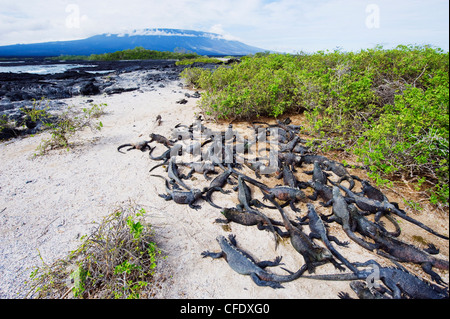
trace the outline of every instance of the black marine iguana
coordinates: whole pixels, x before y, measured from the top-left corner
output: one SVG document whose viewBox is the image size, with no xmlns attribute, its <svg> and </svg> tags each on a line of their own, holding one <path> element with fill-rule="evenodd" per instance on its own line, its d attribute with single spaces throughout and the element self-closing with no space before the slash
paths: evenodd
<svg viewBox="0 0 450 319">
<path fill-rule="evenodd" d="M 149 175 L 152 176 L 162 178 L 165 182 L 165 186 L 167 194 L 157 194 L 163 198 L 167 201 L 172 200 L 178 204 L 187 204 L 191 208 L 197 210 L 202 207 L 199 205 L 193 205 L 196 201 L 203 198 L 201 190 L 197 189 L 193 189 L 189 191 L 182 191 L 178 189 L 170 189 L 169 182 L 167 179 L 162 176 L 158 175 Z"/>
<path fill-rule="evenodd" d="M 393 237 L 381 226 L 366 219 L 357 209 L 354 204 L 350 204 L 349 209 L 354 225 L 354 229 L 363 235 L 372 239 L 379 246 L 377 252 L 381 256 L 394 260 L 402 262 L 412 262 L 420 265 L 425 272 L 431 276 L 432 280 L 438 283 L 443 283 L 441 277 L 431 269 L 434 267 L 445 270 L 449 270 L 449 262 L 435 257 L 429 254 L 428 252 L 417 247 L 399 240 Z"/>
<path fill-rule="evenodd" d="M 370 260 L 364 263 L 353 263 L 357 267 L 363 267 L 372 266 L 372 270 L 362 270 L 357 273 L 316 275 L 304 276 L 304 278 L 319 280 L 339 280 L 354 280 L 359 279 L 363 280 L 380 279 L 392 292 L 394 299 L 401 299 L 402 293 L 413 299 L 448 299 L 449 295 L 447 290 L 438 286 L 425 281 L 418 277 L 400 268 L 388 267 L 382 267 L 375 260 Z"/>
<path fill-rule="evenodd" d="M 156 165 L 149 170 L 149 172 L 151 172 L 158 167 L 165 165 L 168 163 L 172 156 L 180 155 L 181 157 L 182 153 L 182 145 L 180 144 L 175 144 L 173 147 L 169 148 L 162 154 L 159 156 L 155 157 L 154 158 L 152 154 L 156 146 L 150 149 L 149 156 L 152 160 L 162 160 L 163 162 L 159 164 Z"/>
<path fill-rule="evenodd" d="M 341 194 L 339 189 L 337 186 L 333 186 L 333 199 L 331 200 L 332 204 L 332 216 L 325 216 L 325 222 L 331 222 L 336 221 L 340 223 L 343 227 L 344 231 L 347 235 L 350 238 L 361 246 L 371 251 L 379 247 L 377 244 L 367 242 L 356 236 L 352 229 L 351 217 L 349 211 L 347 202 Z"/>
<path fill-rule="evenodd" d="M 327 183 L 329 174 L 325 173 L 321 168 L 319 163 L 316 159 L 314 162 L 314 166 L 312 171 L 304 171 L 302 172 L 308 175 L 312 175 L 312 181 L 315 182 L 315 181 L 319 182 L 324 185 L 328 184 Z"/>
<path fill-rule="evenodd" d="M 233 172 L 243 179 L 256 186 L 263 192 L 263 194 L 269 197 L 274 197 L 280 200 L 288 202 L 292 210 L 299 211 L 293 204 L 297 201 L 305 201 L 306 197 L 305 193 L 301 190 L 296 188 L 292 188 L 287 186 L 276 186 L 271 188 L 262 183 L 255 180 L 233 169 Z"/>
<path fill-rule="evenodd" d="M 213 203 L 211 197 L 212 193 L 216 191 L 220 191 L 223 194 L 229 194 L 230 192 L 231 191 L 226 191 L 222 188 L 228 183 L 230 183 L 230 175 L 232 174 L 232 170 L 230 168 L 226 170 L 225 171 L 225 167 L 222 166 L 224 170 L 224 172 L 216 177 L 211 181 L 210 186 L 203 189 L 203 193 L 206 193 L 205 198 L 208 203 L 212 206 L 216 208 L 222 209 L 222 207 L 220 207 Z"/>
<path fill-rule="evenodd" d="M 299 188 L 303 189 L 308 187 L 308 184 L 303 182 L 298 181 L 296 177 L 291 170 L 288 165 L 284 164 L 282 169 L 276 178 L 278 179 L 283 178 L 284 185 L 288 186 L 292 188 Z"/>
<path fill-rule="evenodd" d="M 367 299 L 371 300 L 371 299 L 375 300 L 380 299 L 392 299 L 383 293 L 385 292 L 380 292 L 376 290 L 375 289 L 371 290 L 364 281 L 360 281 L 356 280 L 350 283 L 350 285 L 351 289 L 355 292 L 359 299 Z M 352 299 L 348 293 L 344 292 L 339 292 L 337 296 L 341 299 Z"/>
<path fill-rule="evenodd" d="M 279 283 L 284 282 L 289 282 L 299 278 L 307 269 L 304 264 L 296 273 L 288 275 L 280 275 L 269 273 L 263 269 L 267 267 L 274 267 L 280 265 L 281 257 L 277 257 L 273 262 L 269 261 L 265 261 L 257 263 L 255 261 L 251 256 L 237 247 L 235 236 L 230 235 L 228 240 L 223 236 L 219 236 L 216 238 L 221 248 L 221 252 L 216 253 L 205 251 L 200 254 L 204 257 L 202 258 L 210 257 L 214 259 L 224 258 L 232 269 L 238 273 L 244 275 L 249 275 L 258 286 L 269 287 L 275 289 L 284 287 Z"/>
<path fill-rule="evenodd" d="M 164 136 L 163 136 L 159 134 L 152 133 L 148 136 L 150 137 L 150 141 L 147 143 L 150 143 L 154 141 L 161 144 L 165 145 L 167 147 L 173 146 L 175 142 L 170 140 Z"/>
<path fill-rule="evenodd" d="M 234 222 L 246 226 L 256 226 L 260 230 L 269 230 L 269 227 L 265 218 L 264 218 L 259 215 L 246 211 L 240 210 L 236 208 L 222 208 L 221 214 L 227 219 L 216 219 L 215 222 L 218 223 L 224 223 L 229 224 L 227 223 Z M 273 227 L 280 237 L 286 237 L 286 233 L 281 231 L 277 226 L 284 226 L 284 224 L 273 219 L 269 218 L 269 220 L 274 226 Z"/>
<path fill-rule="evenodd" d="M 341 185 L 339 187 L 345 191 L 347 195 L 346 200 L 349 203 L 354 203 L 362 210 L 377 214 L 376 215 L 375 219 L 377 222 L 384 213 L 392 213 L 437 236 L 444 239 L 449 240 L 449 237 L 438 233 L 429 227 L 405 214 L 405 213 L 398 209 L 394 204 L 390 203 L 387 199 L 382 202 L 362 196 L 360 196 L 345 187 Z"/>
<path fill-rule="evenodd" d="M 184 179 L 190 179 L 194 172 L 198 173 L 203 174 L 206 180 L 211 180 L 211 178 L 206 174 L 217 174 L 214 164 L 203 161 L 201 162 L 183 163 L 179 163 L 179 165 L 190 167 L 191 169 Z"/>
<path fill-rule="evenodd" d="M 349 173 L 342 164 L 335 161 L 329 160 L 328 161 L 324 161 L 321 163 L 324 168 L 324 170 L 329 171 L 331 171 L 340 177 L 337 182 L 337 184 L 340 184 L 343 180 L 347 180 L 349 183 L 349 187 L 350 191 L 355 185 L 354 179 L 355 180 L 362 181 L 359 177 L 354 175 L 350 175 Z"/>
<path fill-rule="evenodd" d="M 264 219 L 267 223 L 268 227 L 274 236 L 275 242 L 275 249 L 278 245 L 278 239 L 274 228 L 269 218 L 258 210 L 253 209 L 249 206 L 255 203 L 254 202 L 251 197 L 251 193 L 250 189 L 243 180 L 241 175 L 239 175 L 238 180 L 238 199 L 240 203 L 237 207 L 238 209 L 242 210 L 244 209 L 251 213 L 253 213 L 259 216 Z"/>
<path fill-rule="evenodd" d="M 295 250 L 303 256 L 305 263 L 309 273 L 314 272 L 317 265 L 323 264 L 327 262 L 331 262 L 337 269 L 342 270 L 346 269 L 336 263 L 331 253 L 327 248 L 321 247 L 315 244 L 302 230 L 301 226 L 295 226 L 291 223 L 283 209 L 274 199 L 269 197 L 270 196 L 265 195 L 278 209 L 282 217 L 284 226 L 286 229 L 288 231 L 291 243 Z"/>
<path fill-rule="evenodd" d="M 307 202 L 308 212 L 306 217 L 299 221 L 302 222 L 307 219 L 309 220 L 309 228 L 311 229 L 311 233 L 308 235 L 311 239 L 315 238 L 320 239 L 324 242 L 325 246 L 329 249 L 331 253 L 351 270 L 355 273 L 358 271 L 350 262 L 335 249 L 331 243 L 333 240 L 337 245 L 346 247 L 349 243 L 347 242 L 341 242 L 335 237 L 329 235 L 325 225 L 322 220 L 317 213 L 313 205 Z"/>
<path fill-rule="evenodd" d="M 120 145 L 117 149 L 118 152 L 125 154 L 125 153 L 120 150 L 125 147 L 131 147 L 126 150 L 129 151 L 133 149 L 139 150 L 142 152 L 146 151 L 147 150 L 151 150 L 151 149 L 150 145 L 147 144 L 151 142 L 149 141 L 141 141 L 137 143 L 131 143 Z"/>
</svg>

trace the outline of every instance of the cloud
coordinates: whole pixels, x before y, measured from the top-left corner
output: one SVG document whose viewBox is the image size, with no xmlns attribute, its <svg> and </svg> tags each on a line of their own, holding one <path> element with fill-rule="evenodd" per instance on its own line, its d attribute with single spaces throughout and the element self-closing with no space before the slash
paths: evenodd
<svg viewBox="0 0 450 319">
<path fill-rule="evenodd" d="M 238 40 L 247 44 L 270 50 L 293 52 L 303 50 L 331 49 L 340 46 L 348 50 L 370 47 L 378 43 L 388 43 L 389 45 L 415 43 L 430 43 L 448 50 L 448 1 L 444 0 L 319 0 L 315 1 L 299 0 L 173 0 L 169 1 L 153 0 L 117 0 L 103 1 L 81 0 L 47 0 L 42 2 L 27 0 L 2 0 L 0 11 L 0 45 L 18 43 L 25 43 L 77 39 L 103 33 L 124 33 L 137 29 L 170 28 L 213 32 L 228 40 Z M 367 13 L 366 8 L 369 3 L 380 7 L 380 28 L 367 28 L 366 23 Z"/>
<path fill-rule="evenodd" d="M 243 41 L 237 37 L 234 36 L 229 33 L 225 32 L 223 28 L 222 24 L 215 24 L 207 31 L 213 33 L 220 35 L 223 39 L 231 41 Z"/>
</svg>

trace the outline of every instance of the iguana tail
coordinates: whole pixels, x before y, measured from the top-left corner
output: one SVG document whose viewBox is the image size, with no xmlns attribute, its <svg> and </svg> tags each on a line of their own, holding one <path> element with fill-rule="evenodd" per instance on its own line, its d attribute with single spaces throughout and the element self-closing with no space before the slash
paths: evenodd
<svg viewBox="0 0 450 319">
<path fill-rule="evenodd" d="M 260 279 L 265 279 L 269 281 L 280 282 L 289 282 L 297 279 L 301 277 L 306 270 L 308 269 L 308 265 L 306 264 L 304 264 L 298 271 L 289 275 L 283 275 L 271 274 L 267 277 L 269 278 L 262 278 Z"/>
<path fill-rule="evenodd" d="M 364 278 L 360 278 L 361 276 L 357 274 L 353 273 L 344 273 L 342 274 L 331 274 L 317 275 L 303 276 L 303 278 L 316 280 L 335 281 L 348 281 L 360 279 L 366 279 Z"/>
<path fill-rule="evenodd" d="M 132 146 L 134 145 L 127 143 L 129 144 L 125 144 L 121 145 L 117 148 L 118 152 L 119 152 L 124 154 L 126 154 L 119 149 L 129 146 L 133 147 Z"/>
</svg>

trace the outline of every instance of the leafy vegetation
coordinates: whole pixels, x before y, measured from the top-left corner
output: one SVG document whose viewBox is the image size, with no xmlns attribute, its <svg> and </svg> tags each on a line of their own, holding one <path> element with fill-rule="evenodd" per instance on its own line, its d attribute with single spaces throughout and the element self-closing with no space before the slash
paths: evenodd
<svg viewBox="0 0 450 319">
<path fill-rule="evenodd" d="M 175 64 L 178 66 L 179 65 L 191 65 L 195 63 L 214 63 L 218 64 L 223 62 L 222 61 L 216 58 L 202 57 L 197 57 L 199 58 L 185 59 L 181 60 L 176 62 Z"/>
<path fill-rule="evenodd" d="M 263 53 L 243 58 L 241 63 L 230 67 L 220 67 L 215 71 L 191 68 L 183 71 L 182 76 L 186 82 L 204 90 L 200 106 L 206 114 L 219 119 L 252 119 L 262 116 L 278 117 L 284 114 L 305 113 L 310 132 L 315 135 L 317 148 L 323 150 L 336 149 L 356 154 L 363 163 L 369 167 L 370 174 L 379 184 L 388 183 L 388 179 L 399 177 L 415 181 L 417 188 L 428 191 L 432 203 L 445 203 L 448 207 L 449 191 L 448 185 L 449 135 L 449 53 L 427 46 L 400 45 L 394 49 L 384 49 L 380 46 L 358 52 L 317 52 L 313 54 L 300 53 L 296 55 L 273 54 Z"/>
<path fill-rule="evenodd" d="M 157 264 L 157 260 L 161 253 L 153 239 L 154 235 L 151 225 L 144 221 L 145 210 L 137 208 L 134 204 L 127 207 L 115 209 L 113 213 L 105 217 L 98 227 L 91 235 L 82 237 L 82 244 L 65 258 L 56 261 L 50 265 L 43 262 L 42 266 L 34 269 L 30 276 L 28 296 L 35 298 L 64 298 L 68 296 L 77 298 L 134 299 L 148 297 L 148 292 L 152 285 Z"/>
<path fill-rule="evenodd" d="M 89 56 L 61 55 L 63 56 L 54 57 L 50 59 L 70 61 L 74 60 L 95 61 L 106 61 L 129 60 L 137 60 L 160 59 L 192 59 L 201 57 L 197 53 L 191 52 L 186 52 L 183 50 L 176 50 L 176 52 L 163 51 L 149 50 L 142 47 L 135 47 L 137 48 L 120 51 L 110 53 L 98 54 L 93 54 Z"/>
<path fill-rule="evenodd" d="M 97 119 L 104 113 L 105 107 L 108 105 L 103 103 L 101 104 L 91 104 L 91 108 L 83 108 L 81 112 L 72 107 L 69 108 L 57 117 L 57 120 L 49 122 L 44 122 L 44 124 L 50 132 L 51 138 L 43 139 L 38 147 L 37 147 L 35 156 L 42 155 L 53 149 L 64 148 L 70 149 L 69 139 L 76 133 L 88 126 L 93 131 L 100 131 L 103 126 L 102 122 Z M 46 112 L 42 113 L 37 113 L 41 110 L 36 110 L 33 112 L 36 122 L 48 116 Z"/>
</svg>

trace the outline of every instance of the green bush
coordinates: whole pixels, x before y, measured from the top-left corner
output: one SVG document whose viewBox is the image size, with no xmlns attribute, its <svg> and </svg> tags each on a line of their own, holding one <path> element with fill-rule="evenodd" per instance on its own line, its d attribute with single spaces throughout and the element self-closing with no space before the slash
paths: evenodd
<svg viewBox="0 0 450 319">
<path fill-rule="evenodd" d="M 253 119 L 263 116 L 277 117 L 286 114 L 305 113 L 311 132 L 318 137 L 316 147 L 324 151 L 334 148 L 357 154 L 361 160 L 370 167 L 372 177 L 382 183 L 386 177 L 401 175 L 428 184 L 432 202 L 448 202 L 448 180 L 449 100 L 448 96 L 449 82 L 449 53 L 426 46 L 401 45 L 393 49 L 384 49 L 380 46 L 358 52 L 320 51 L 313 54 L 302 53 L 295 55 L 271 54 L 258 54 L 243 58 L 241 63 L 230 67 L 220 67 L 215 70 L 184 70 L 181 75 L 185 80 L 204 90 L 199 104 L 205 114 L 218 119 Z"/>
<path fill-rule="evenodd" d="M 158 259 L 161 253 L 154 240 L 154 233 L 151 225 L 144 221 L 145 209 L 139 209 L 134 204 L 128 207 L 118 208 L 112 213 L 105 217 L 92 234 L 82 237 L 83 243 L 65 258 L 57 260 L 49 265 L 45 263 L 41 266 L 34 269 L 30 276 L 28 296 L 35 298 L 50 298 L 59 299 L 67 297 L 71 293 L 74 298 L 133 299 L 149 297 L 149 290 L 152 286 Z"/>
<path fill-rule="evenodd" d="M 106 103 L 96 104 L 91 104 L 91 108 L 82 108 L 81 112 L 72 107 L 70 107 L 65 111 L 60 114 L 55 122 L 45 123 L 45 124 L 51 135 L 51 137 L 47 139 L 43 139 L 37 148 L 35 156 L 46 154 L 49 150 L 63 148 L 69 149 L 70 145 L 69 141 L 72 136 L 86 127 L 88 127 L 93 131 L 99 131 L 103 128 L 103 123 L 97 119 L 105 113 Z"/>
<path fill-rule="evenodd" d="M 205 56 L 202 57 L 190 58 L 183 59 L 175 63 L 177 66 L 182 65 L 191 65 L 195 63 L 212 63 L 219 64 L 223 62 L 223 61 L 220 60 L 215 58 L 212 58 Z"/>
<path fill-rule="evenodd" d="M 161 59 L 192 59 L 197 58 L 200 56 L 193 52 L 191 52 L 180 50 L 176 52 L 163 51 L 149 50 L 142 47 L 136 47 L 136 48 L 109 53 L 99 54 L 93 54 L 89 56 L 64 55 L 57 57 L 53 57 L 49 59 L 54 60 L 63 60 L 68 61 L 72 60 L 103 61 L 132 60 L 138 60 Z"/>
</svg>

